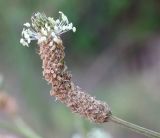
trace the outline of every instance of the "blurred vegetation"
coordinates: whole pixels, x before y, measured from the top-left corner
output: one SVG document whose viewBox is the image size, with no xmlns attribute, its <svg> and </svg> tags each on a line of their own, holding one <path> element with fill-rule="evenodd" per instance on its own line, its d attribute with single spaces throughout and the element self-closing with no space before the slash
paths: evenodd
<svg viewBox="0 0 160 138">
<path fill-rule="evenodd" d="M 3 88 L 16 98 L 20 108 L 20 114 L 33 129 L 46 138 L 70 138 L 75 132 L 84 135 L 95 126 L 95 125 L 71 113 L 64 105 L 54 101 L 54 98 L 49 96 L 50 87 L 42 77 L 41 63 L 37 52 L 36 42 L 29 48 L 21 46 L 19 42 L 23 23 L 29 21 L 32 14 L 37 11 L 44 12 L 49 16 L 58 17 L 58 11 L 63 11 L 78 29 L 75 34 L 69 32 L 63 35 L 63 40 L 66 47 L 66 59 L 70 69 L 73 74 L 73 78 L 78 85 L 98 98 L 104 100 L 109 104 L 116 115 L 130 121 L 157 131 L 160 130 L 160 123 L 159 119 L 160 113 L 159 106 L 160 108 L 160 75 L 159 71 L 160 67 L 160 4 L 160 0 L 102 0 L 100 1 L 94 0 L 17 0 L 0 0 L 0 72 L 4 78 Z M 132 137 L 142 138 L 142 136 L 136 134 L 108 124 L 96 126 L 102 127 L 113 137 L 123 138 Z"/>
</svg>

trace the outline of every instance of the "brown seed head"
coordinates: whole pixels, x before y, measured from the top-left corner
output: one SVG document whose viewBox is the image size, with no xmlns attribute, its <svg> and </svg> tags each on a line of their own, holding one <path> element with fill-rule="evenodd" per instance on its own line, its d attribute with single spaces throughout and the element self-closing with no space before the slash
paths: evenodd
<svg viewBox="0 0 160 138">
<path fill-rule="evenodd" d="M 47 82 L 52 85 L 51 96 L 54 96 L 63 103 L 67 105 L 72 111 L 72 112 L 77 113 L 84 117 L 85 117 L 94 122 L 99 123 L 107 122 L 109 117 L 111 113 L 109 106 L 104 102 L 100 101 L 95 98 L 84 92 L 72 82 L 71 77 L 72 79 L 72 76 L 67 69 L 67 67 L 64 61 L 64 57 L 65 55 L 64 51 L 64 47 L 60 38 L 59 37 L 57 41 L 56 42 L 52 40 L 51 39 L 48 43 L 39 46 L 40 50 L 39 54 L 42 60 L 43 75 Z M 52 42 L 49 42 L 52 41 L 53 46 L 49 45 Z"/>
<path fill-rule="evenodd" d="M 94 122 L 99 123 L 107 122 L 109 117 L 111 113 L 109 106 L 104 102 L 100 101 L 95 98 L 84 92 L 73 83 L 71 79 L 72 77 L 71 73 L 67 70 L 67 67 L 64 61 L 65 54 L 64 49 L 64 47 L 60 38 L 60 35 L 70 30 L 74 31 L 75 33 L 76 29 L 71 22 L 70 24 L 68 20 L 68 19 L 62 12 L 58 12 L 61 14 L 60 18 L 56 20 L 50 17 L 46 17 L 46 15 L 45 14 L 37 13 L 31 18 L 32 22 L 31 24 L 27 23 L 24 24 L 25 28 L 24 26 L 22 33 L 22 39 L 19 41 L 25 46 L 29 46 L 29 45 L 32 40 L 36 40 L 38 41 L 39 49 L 39 54 L 41 58 L 42 61 L 43 75 L 48 84 L 51 84 L 52 88 L 50 94 L 55 97 L 70 108 L 73 112 L 77 113 L 84 117 L 85 117 Z"/>
</svg>

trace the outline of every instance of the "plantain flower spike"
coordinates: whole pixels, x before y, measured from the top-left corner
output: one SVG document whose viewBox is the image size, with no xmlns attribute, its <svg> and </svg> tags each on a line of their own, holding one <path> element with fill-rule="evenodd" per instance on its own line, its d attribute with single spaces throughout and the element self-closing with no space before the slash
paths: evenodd
<svg viewBox="0 0 160 138">
<path fill-rule="evenodd" d="M 22 31 L 22 38 L 20 39 L 20 43 L 25 46 L 29 46 L 30 42 L 33 40 L 37 40 L 39 50 L 39 54 L 42 61 L 42 63 L 43 75 L 45 79 L 51 86 L 51 90 L 50 92 L 51 96 L 55 96 L 57 100 L 61 101 L 63 103 L 68 107 L 70 108 L 72 112 L 80 114 L 83 117 L 87 118 L 92 121 L 97 123 L 101 123 L 109 121 L 109 118 L 111 114 L 110 108 L 109 107 L 106 103 L 96 99 L 96 98 L 91 96 L 83 91 L 77 86 L 73 83 L 71 74 L 67 69 L 67 67 L 64 61 L 65 54 L 64 49 L 65 49 L 61 40 L 60 36 L 64 33 L 71 30 L 71 31 L 75 32 L 76 30 L 72 23 L 69 22 L 67 16 L 65 15 L 61 12 L 59 12 L 60 16 L 58 20 L 57 18 L 56 20 L 51 17 L 47 17 L 44 13 L 39 13 L 39 12 L 34 14 L 31 18 L 31 24 L 27 22 L 27 23 L 24 24 L 24 27 Z"/>
<path fill-rule="evenodd" d="M 72 30 L 74 33 L 76 30 L 76 28 L 72 26 L 74 25 L 71 23 L 69 23 L 68 19 L 60 10 L 59 15 L 60 13 L 60 19 L 55 20 L 51 17 L 47 17 L 43 12 L 42 14 L 38 12 L 34 14 L 31 18 L 32 24 L 28 23 L 28 22 L 24 24 L 24 27 L 22 31 L 22 38 L 20 39 L 20 43 L 25 46 L 29 46 L 30 42 L 33 40 L 37 40 L 39 44 L 45 41 L 49 38 L 57 39 L 57 37 L 66 32 Z"/>
</svg>

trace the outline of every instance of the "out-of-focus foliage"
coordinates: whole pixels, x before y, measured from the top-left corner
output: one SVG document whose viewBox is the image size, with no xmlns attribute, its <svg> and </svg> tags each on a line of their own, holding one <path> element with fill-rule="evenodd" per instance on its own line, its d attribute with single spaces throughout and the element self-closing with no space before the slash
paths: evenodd
<svg viewBox="0 0 160 138">
<path fill-rule="evenodd" d="M 159 90 L 160 76 L 160 28 L 160 0 L 69 0 L 0 0 L 0 72 L 3 76 L 4 80 L 2 87 L 17 99 L 20 109 L 20 114 L 28 124 L 40 134 L 46 138 L 69 138 L 76 133 L 87 134 L 95 125 L 72 114 L 64 105 L 54 101 L 54 98 L 49 96 L 50 87 L 42 77 L 41 62 L 37 53 L 37 47 L 35 42 L 30 48 L 22 47 L 19 42 L 23 23 L 29 20 L 32 14 L 37 11 L 44 12 L 48 15 L 53 17 L 58 16 L 58 11 L 63 11 L 74 24 L 78 28 L 75 34 L 69 32 L 63 35 L 63 40 L 66 47 L 66 59 L 70 70 L 72 70 L 73 78 L 80 87 L 108 103 L 115 114 L 125 119 L 143 126 L 156 130 L 160 130 L 160 123 L 159 119 L 160 113 L 160 94 Z M 123 138 L 132 137 L 142 138 L 142 136 L 126 131 L 120 128 L 107 123 L 102 126 L 113 137 Z"/>
</svg>

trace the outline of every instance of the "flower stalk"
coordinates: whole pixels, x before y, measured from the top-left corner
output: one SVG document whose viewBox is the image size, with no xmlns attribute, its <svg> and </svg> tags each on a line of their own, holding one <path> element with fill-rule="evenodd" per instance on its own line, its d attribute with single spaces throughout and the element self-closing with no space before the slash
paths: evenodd
<svg viewBox="0 0 160 138">
<path fill-rule="evenodd" d="M 56 20 L 43 14 L 38 13 L 34 14 L 31 18 L 32 22 L 32 26 L 28 23 L 23 24 L 25 27 L 22 32 L 22 38 L 20 41 L 24 46 L 28 46 L 32 40 L 37 40 L 38 44 L 40 59 L 41 57 L 42 63 L 43 75 L 46 81 L 50 84 L 52 88 L 51 87 L 50 95 L 56 97 L 56 99 L 60 101 L 70 108 L 72 112 L 80 114 L 83 117 L 87 118 L 92 121 L 96 123 L 102 123 L 110 121 L 127 127 L 140 133 L 148 136 L 152 136 L 154 138 L 160 138 L 158 133 L 153 133 L 153 131 L 149 131 L 146 129 L 137 126 L 122 120 L 112 115 L 110 108 L 107 103 L 100 101 L 86 93 L 73 83 L 71 73 L 67 69 L 64 59 L 65 55 L 63 43 L 60 37 L 62 34 L 70 30 L 74 31 L 75 33 L 76 29 L 71 22 L 70 24 L 67 17 L 61 12 L 58 12 L 60 13 L 60 18 Z"/>
<path fill-rule="evenodd" d="M 141 127 L 132 123 L 128 122 L 117 117 L 112 115 L 111 117 L 110 115 L 109 121 L 113 122 L 114 123 L 118 124 L 122 126 L 132 130 L 133 131 L 141 134 L 151 138 L 160 138 L 160 133 L 147 129 L 143 127 Z"/>
</svg>

